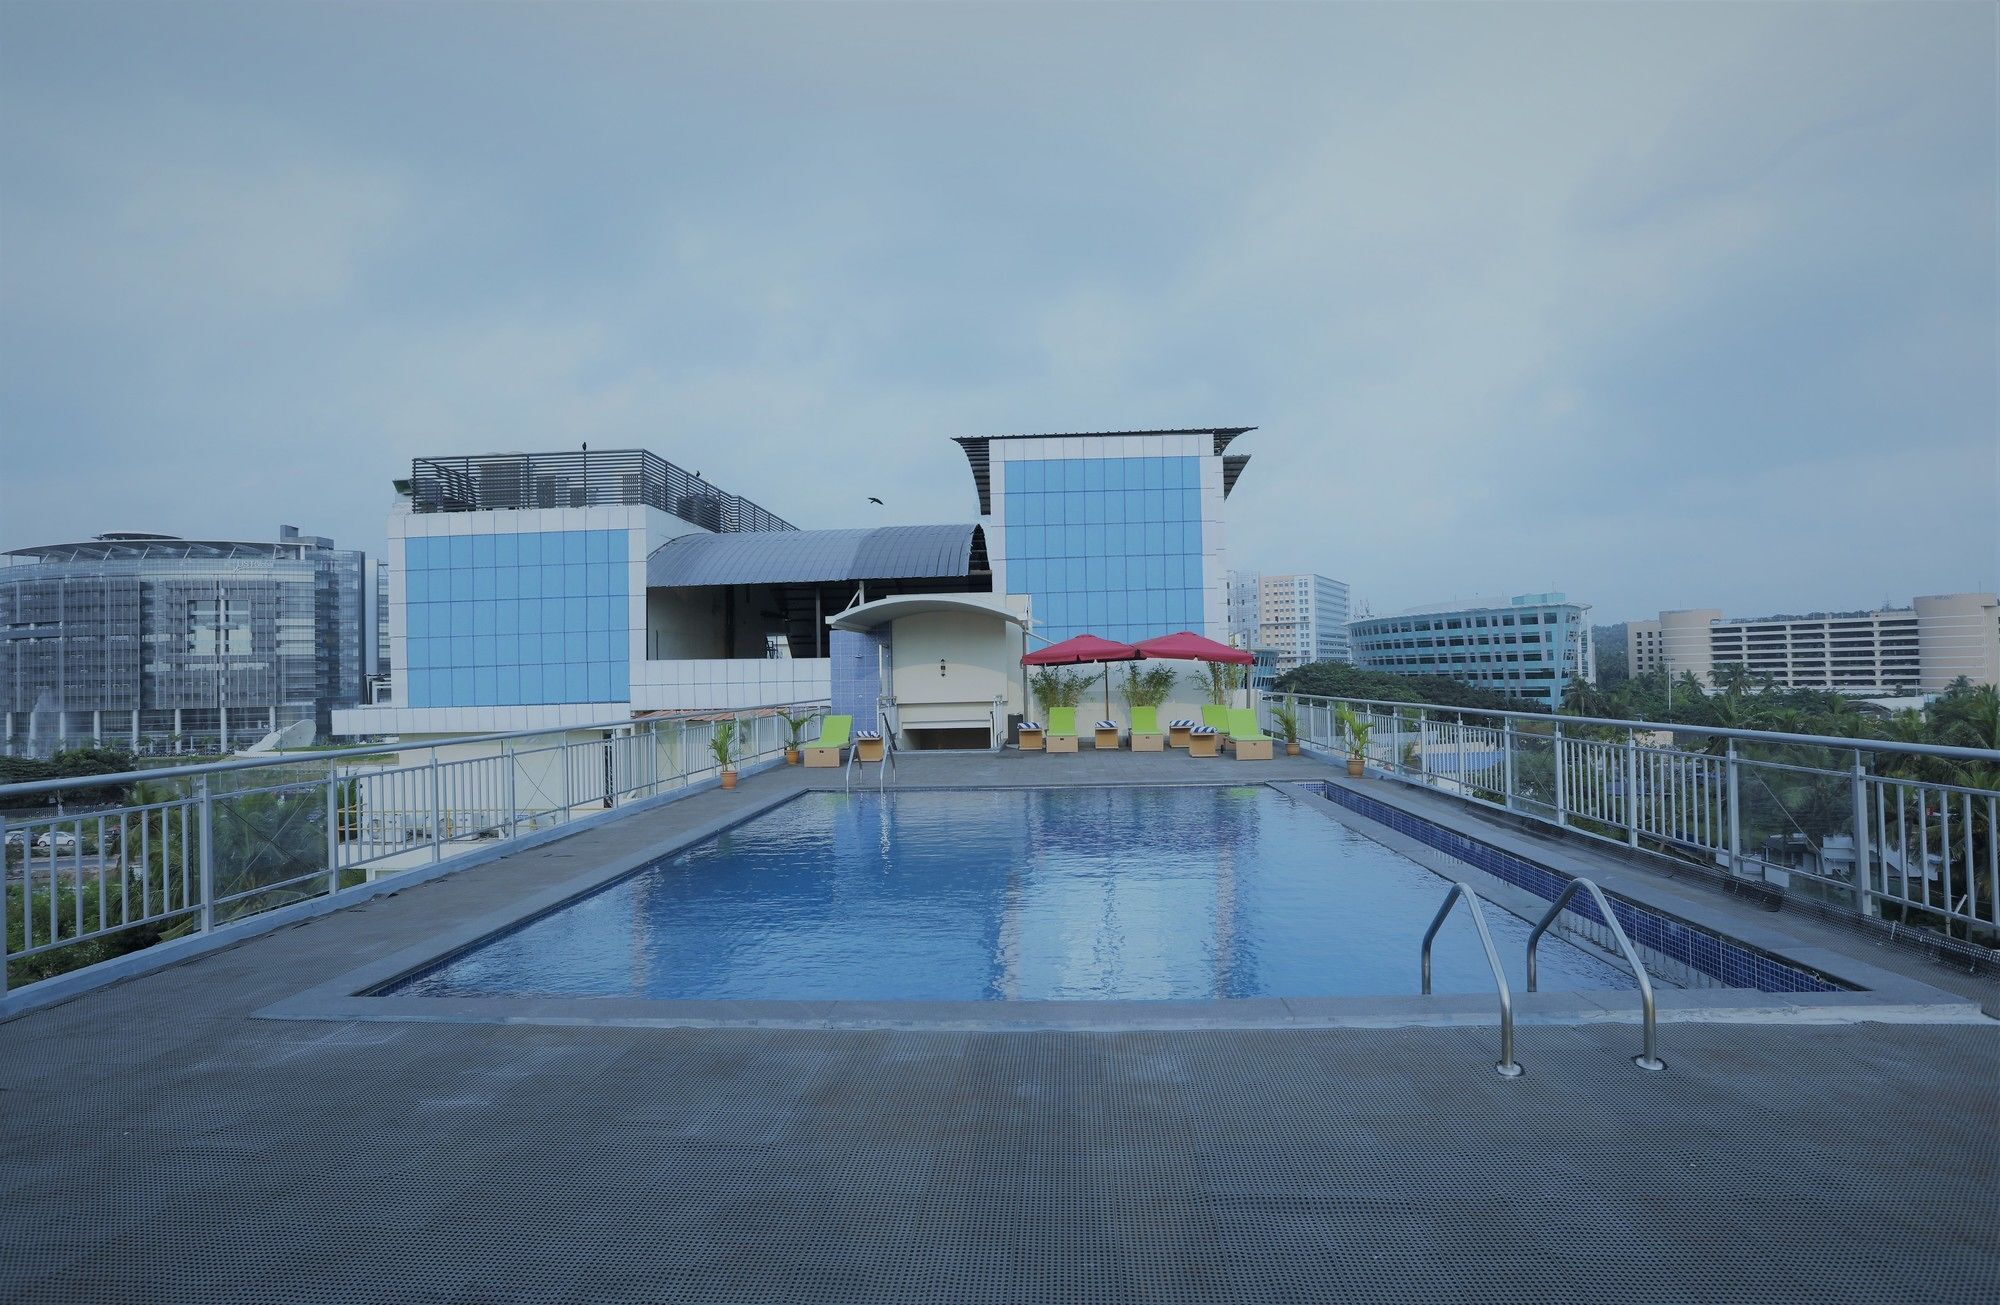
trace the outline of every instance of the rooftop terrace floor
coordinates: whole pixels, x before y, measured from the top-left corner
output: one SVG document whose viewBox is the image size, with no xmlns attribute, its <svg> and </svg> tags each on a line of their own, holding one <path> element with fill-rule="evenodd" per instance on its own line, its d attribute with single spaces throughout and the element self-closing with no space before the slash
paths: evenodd
<svg viewBox="0 0 2000 1305">
<path fill-rule="evenodd" d="M 738 1301 L 1862 1300 L 1985 1301 L 2000 1293 L 2000 1024 L 1672 1024 L 1661 1074 L 1634 1069 L 1630 1024 L 1534 1024 L 1521 1029 L 1522 1079 L 1494 1074 L 1492 1028 L 1304 1028 L 1120 1032 L 627 1028 L 272 1020 L 253 1012 L 609 857 L 631 856 L 778 789 L 830 778 L 790 769 L 750 777 L 738 794 L 703 793 L 0 1024 L 0 1299 L 12 1301 Z M 902 758 L 903 782 L 973 783 L 1121 779 L 1324 775 L 1317 762 L 1240 763 L 1085 753 L 1076 757 Z"/>
</svg>

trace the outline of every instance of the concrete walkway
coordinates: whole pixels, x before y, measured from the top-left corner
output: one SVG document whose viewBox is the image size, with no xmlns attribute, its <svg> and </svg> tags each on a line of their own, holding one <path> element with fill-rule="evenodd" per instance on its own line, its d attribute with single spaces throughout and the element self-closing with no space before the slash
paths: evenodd
<svg viewBox="0 0 2000 1305">
<path fill-rule="evenodd" d="M 1676 1026 L 1663 1074 L 1635 1070 L 1626 1025 L 1523 1028 L 1524 1079 L 1494 1075 L 1492 1029 L 1343 1029 L 1105 1033 L 631 1029 L 276 1021 L 249 1013 L 609 857 L 631 856 L 809 776 L 791 769 L 647 812 L 0 1025 L 0 1301 L 813 1301 L 1789 1300 L 1985 1301 L 2000 1293 L 2000 1026 Z M 904 782 L 989 783 L 995 766 L 1026 782 L 1068 782 L 1091 766 L 1156 758 L 905 758 Z M 1160 764 L 1272 776 L 1264 766 L 1166 756 Z"/>
</svg>

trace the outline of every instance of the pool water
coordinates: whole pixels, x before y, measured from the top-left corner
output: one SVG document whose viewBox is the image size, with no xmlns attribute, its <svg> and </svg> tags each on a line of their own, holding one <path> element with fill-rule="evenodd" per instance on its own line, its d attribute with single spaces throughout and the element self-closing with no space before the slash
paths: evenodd
<svg viewBox="0 0 2000 1305">
<path fill-rule="evenodd" d="M 906 1000 L 1182 999 L 1418 993 L 1420 939 L 1449 887 L 1443 878 L 1349 829 L 1306 801 L 1261 784 L 1232 787 L 1094 788 L 805 795 L 479 946 L 393 988 L 403 995 L 625 996 L 664 999 Z M 1462 906 L 1439 933 L 1434 960 L 1434 991 L 1490 993 L 1494 983 Z M 1541 944 L 1541 986 L 1552 989 L 1632 987 L 1624 971 L 1551 936 Z M 1489 924 L 1516 991 L 1524 990 L 1526 922 L 1488 905 Z"/>
</svg>

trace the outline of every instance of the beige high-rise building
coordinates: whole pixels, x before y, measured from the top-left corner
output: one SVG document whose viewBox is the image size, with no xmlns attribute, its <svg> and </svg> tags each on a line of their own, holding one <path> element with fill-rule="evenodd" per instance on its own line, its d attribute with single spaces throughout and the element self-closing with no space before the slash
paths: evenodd
<svg viewBox="0 0 2000 1305">
<path fill-rule="evenodd" d="M 1961 675 L 1976 684 L 2000 684 L 2000 598 L 1991 592 L 1917 596 L 1909 608 L 1726 621 L 1718 608 L 1663 611 L 1656 620 L 1629 622 L 1627 629 L 1628 664 L 1631 675 L 1692 673 L 1709 685 L 1741 665 L 1754 681 L 1874 696 L 1940 692 Z"/>
</svg>

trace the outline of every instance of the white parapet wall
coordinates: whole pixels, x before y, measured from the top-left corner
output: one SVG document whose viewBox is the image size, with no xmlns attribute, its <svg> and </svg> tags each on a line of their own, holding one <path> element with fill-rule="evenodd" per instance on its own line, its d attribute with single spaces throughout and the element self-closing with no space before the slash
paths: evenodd
<svg viewBox="0 0 2000 1305">
<path fill-rule="evenodd" d="M 726 709 L 828 700 L 831 692 L 831 659 L 747 659 L 650 660 L 634 664 L 631 690 L 633 711 Z"/>
</svg>

